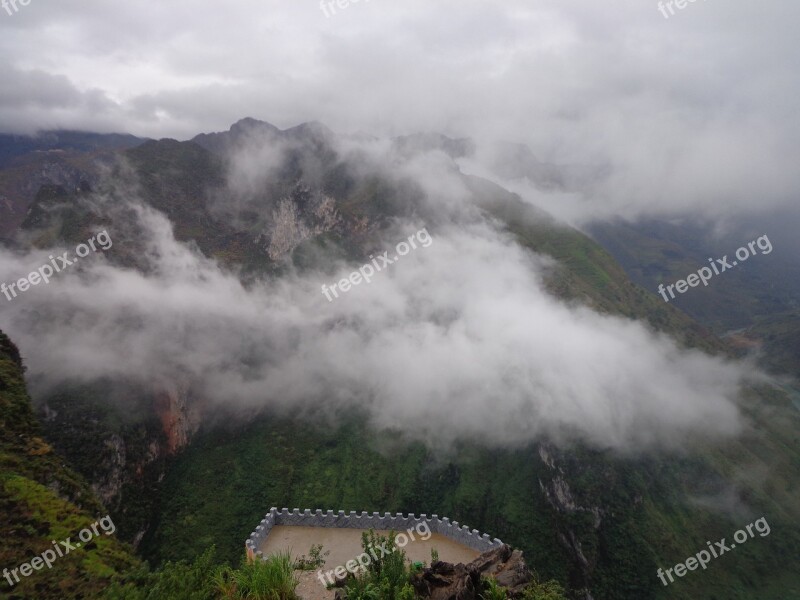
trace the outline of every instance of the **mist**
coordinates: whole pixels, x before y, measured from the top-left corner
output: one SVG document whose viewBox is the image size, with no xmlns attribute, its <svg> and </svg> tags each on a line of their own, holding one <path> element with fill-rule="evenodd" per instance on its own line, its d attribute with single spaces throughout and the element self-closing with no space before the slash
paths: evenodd
<svg viewBox="0 0 800 600">
<path fill-rule="evenodd" d="M 128 132 L 143 136 L 189 138 L 200 132 L 222 130 L 245 115 L 286 127 L 317 119 L 341 134 L 364 132 L 382 137 L 429 131 L 493 142 L 502 140 L 527 144 L 540 161 L 557 165 L 597 167 L 606 175 L 566 194 L 545 194 L 521 180 L 516 191 L 573 224 L 618 217 L 746 218 L 760 211 L 795 206 L 800 184 L 797 168 L 800 122 L 794 101 L 800 88 L 795 27 L 800 7 L 791 0 L 698 2 L 666 20 L 653 2 L 589 3 L 577 0 L 532 4 L 524 0 L 505 2 L 360 2 L 327 17 L 318 3 L 243 0 L 225 8 L 209 1 L 121 7 L 98 0 L 67 0 L 57 3 L 36 2 L 0 23 L 0 130 L 21 133 L 58 128 Z"/>
<path fill-rule="evenodd" d="M 364 282 L 329 302 L 321 287 L 342 280 L 363 265 L 329 258 L 311 270 L 299 271 L 287 263 L 286 274 L 247 284 L 193 247 L 176 241 L 167 218 L 142 203 L 130 189 L 123 204 L 97 196 L 98 206 L 127 214 L 107 230 L 114 244 L 108 255 L 96 254 L 0 307 L 3 328 L 23 349 L 34 395 L 40 396 L 66 382 L 88 382 L 107 377 L 144 383 L 186 380 L 207 403 L 247 414 L 267 408 L 332 419 L 358 411 L 376 428 L 395 430 L 440 449 L 463 439 L 493 447 L 513 447 L 544 439 L 562 444 L 581 441 L 596 447 L 628 451 L 652 447 L 677 449 L 692 437 L 735 436 L 744 426 L 736 404 L 740 388 L 755 372 L 748 366 L 680 348 L 675 341 L 634 321 L 600 314 L 578 304 L 566 304 L 546 291 L 545 278 L 558 265 L 523 248 L 470 205 L 458 176 L 445 162 L 411 160 L 398 169 L 430 194 L 432 222 L 399 219 L 382 236 L 385 251 L 427 226 L 432 242 L 409 252 Z M 0 281 L 13 281 L 47 262 L 47 252 L 15 253 L 0 250 Z M 115 266 L 112 253 L 124 250 L 129 230 L 143 231 L 135 269 Z M 247 159 L 229 170 L 243 181 L 231 182 L 232 189 L 247 190 L 252 183 Z"/>
</svg>

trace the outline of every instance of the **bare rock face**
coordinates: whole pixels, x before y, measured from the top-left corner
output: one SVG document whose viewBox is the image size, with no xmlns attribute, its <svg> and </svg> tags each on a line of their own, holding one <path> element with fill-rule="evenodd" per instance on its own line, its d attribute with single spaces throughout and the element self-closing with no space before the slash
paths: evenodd
<svg viewBox="0 0 800 600">
<path fill-rule="evenodd" d="M 171 381 L 173 382 L 162 383 L 156 393 L 154 407 L 162 423 L 162 428 L 166 438 L 166 454 L 170 456 L 175 454 L 188 445 L 194 433 L 199 429 L 200 421 L 199 408 L 190 396 L 190 386 L 184 381 Z"/>
<path fill-rule="evenodd" d="M 334 229 L 340 222 L 335 199 L 320 192 L 316 192 L 304 186 L 298 186 L 294 191 L 291 196 L 282 198 L 273 212 L 272 218 L 271 233 L 267 234 L 268 242 L 266 247 L 269 257 L 273 260 L 278 260 L 290 253 L 295 248 L 307 239 L 318 236 Z"/>
<path fill-rule="evenodd" d="M 422 572 L 416 575 L 412 583 L 419 594 L 432 600 L 479 600 L 482 588 L 481 578 L 485 576 L 495 578 L 498 584 L 506 588 L 510 598 L 519 597 L 533 578 L 526 564 L 521 551 L 513 550 L 509 545 L 503 545 L 495 549 L 486 552 L 467 565 L 461 564 L 455 565 L 441 561 L 436 562 Z"/>
<path fill-rule="evenodd" d="M 510 597 L 516 597 L 522 594 L 523 590 L 532 581 L 532 575 L 524 560 L 522 551 L 513 549 L 509 546 L 504 544 L 498 548 L 485 552 L 467 566 L 474 568 L 483 576 L 491 576 L 495 578 L 498 584 L 506 588 Z"/>
<path fill-rule="evenodd" d="M 474 600 L 478 597 L 480 588 L 480 574 L 474 569 L 470 570 L 466 565 L 460 563 L 455 565 L 438 560 L 422 573 L 416 576 L 412 583 L 415 589 L 421 596 L 435 600 Z"/>
</svg>

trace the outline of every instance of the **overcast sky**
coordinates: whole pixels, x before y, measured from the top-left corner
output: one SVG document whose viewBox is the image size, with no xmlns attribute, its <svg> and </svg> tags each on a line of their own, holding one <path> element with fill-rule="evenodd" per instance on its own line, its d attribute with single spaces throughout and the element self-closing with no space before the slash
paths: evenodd
<svg viewBox="0 0 800 600">
<path fill-rule="evenodd" d="M 795 202 L 800 185 L 798 141 L 800 137 L 797 24 L 800 20 L 800 5 L 794 0 L 705 0 L 692 3 L 665 19 L 656 0 L 506 0 L 502 2 L 467 0 L 366 0 L 324 12 L 317 0 L 233 0 L 225 3 L 200 0 L 136 3 L 101 0 L 34 0 L 11 15 L 0 8 L 0 130 L 22 132 L 43 128 L 74 128 L 186 139 L 202 131 L 222 130 L 246 115 L 287 127 L 309 120 L 321 120 L 339 133 L 364 131 L 380 135 L 435 130 L 450 134 L 527 142 L 542 161 L 610 165 L 615 175 L 599 195 L 614 198 L 613 212 L 629 213 L 647 197 L 650 208 L 677 205 L 684 211 L 697 204 L 747 211 L 755 205 L 787 206 Z"/>
</svg>

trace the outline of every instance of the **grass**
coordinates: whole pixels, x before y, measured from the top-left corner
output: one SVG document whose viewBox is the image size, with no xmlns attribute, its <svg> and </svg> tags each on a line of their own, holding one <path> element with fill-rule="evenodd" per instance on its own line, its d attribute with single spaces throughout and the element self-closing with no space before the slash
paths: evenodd
<svg viewBox="0 0 800 600">
<path fill-rule="evenodd" d="M 396 546 L 396 535 L 393 530 L 386 536 L 378 534 L 372 529 L 362 534 L 362 551 L 373 556 L 381 555 L 369 564 L 365 572 L 348 577 L 345 584 L 346 597 L 350 600 L 413 600 L 416 595 L 411 584 L 411 577 L 414 567 L 409 565 L 405 552 Z M 389 550 L 388 554 L 379 553 L 378 548 L 385 548 Z"/>
<path fill-rule="evenodd" d="M 240 567 L 235 569 L 225 565 L 219 565 L 215 557 L 215 549 L 213 545 L 192 561 L 168 562 L 155 572 L 145 568 L 117 580 L 102 594 L 97 596 L 109 600 L 218 600 L 222 599 L 237 600 L 297 600 L 295 589 L 299 582 L 294 573 L 294 565 L 289 553 L 276 554 L 262 561 L 250 561 L 242 559 Z"/>
<path fill-rule="evenodd" d="M 295 588 L 299 583 L 294 573 L 294 562 L 289 552 L 276 553 L 262 561 L 247 562 L 238 570 L 223 568 L 217 577 L 217 584 L 223 598 L 239 600 L 296 600 Z"/>
<path fill-rule="evenodd" d="M 11 570 L 52 548 L 52 540 L 76 539 L 79 532 L 107 514 L 84 480 L 63 463 L 44 440 L 31 408 L 24 382 L 22 364 L 17 351 L 5 335 L 0 332 L 0 514 L 4 515 L 0 523 L 0 565 Z M 117 537 L 100 534 L 79 549 L 57 559 L 51 568 L 37 571 L 14 586 L 8 597 L 68 600 L 73 598 L 96 597 L 114 577 L 139 567 L 139 561 Z M 8 585 L 2 578 L 2 594 L 9 592 Z"/>
</svg>

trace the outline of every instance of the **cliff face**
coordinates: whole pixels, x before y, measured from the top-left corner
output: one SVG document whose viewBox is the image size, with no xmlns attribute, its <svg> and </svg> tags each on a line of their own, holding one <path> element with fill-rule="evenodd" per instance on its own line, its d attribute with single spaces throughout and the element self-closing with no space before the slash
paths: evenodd
<svg viewBox="0 0 800 600">
<path fill-rule="evenodd" d="M 42 430 L 34 415 L 26 389 L 20 353 L 11 341 L 0 331 L 0 512 L 4 515 L 0 522 L 0 564 L 11 569 L 52 548 L 52 541 L 75 537 L 81 530 L 107 515 L 107 511 L 81 476 L 66 465 L 43 435 Z M 102 536 L 82 548 L 57 559 L 51 568 L 33 572 L 11 588 L 6 579 L 0 579 L 0 597 L 62 599 L 96 597 L 108 584 L 113 575 L 126 572 L 138 566 L 138 561 L 116 536 Z"/>
<path fill-rule="evenodd" d="M 45 430 L 52 441 L 55 451 L 71 462 L 90 483 L 93 491 L 119 519 L 119 535 L 137 545 L 147 532 L 158 497 L 158 485 L 166 473 L 168 460 L 188 445 L 201 424 L 201 403 L 193 398 L 187 382 L 163 382 L 151 390 L 130 384 L 102 382 L 92 385 L 64 388 L 42 399 L 41 413 Z M 109 401 L 109 393 L 116 397 Z"/>
<path fill-rule="evenodd" d="M 165 438 L 163 446 L 156 449 L 160 458 L 174 455 L 189 444 L 193 435 L 200 426 L 201 415 L 198 403 L 190 395 L 190 388 L 187 382 L 171 382 L 162 385 L 160 389 L 155 394 L 154 409 L 162 425 L 162 432 Z"/>
<path fill-rule="evenodd" d="M 596 534 L 600 529 L 603 522 L 603 509 L 597 506 L 580 506 L 578 499 L 571 489 L 565 470 L 556 463 L 556 450 L 545 444 L 540 444 L 538 448 L 539 455 L 544 465 L 550 472 L 550 478 L 540 476 L 538 480 L 539 486 L 547 503 L 559 514 L 565 517 L 565 522 L 558 534 L 558 538 L 562 547 L 566 549 L 577 572 L 574 577 L 580 580 L 582 589 L 578 591 L 578 596 L 586 600 L 594 600 L 587 589 L 592 578 L 592 573 L 596 565 L 595 561 L 590 561 L 584 553 L 580 537 L 583 533 L 577 532 L 568 524 L 569 518 L 577 513 L 589 513 L 592 517 L 592 528 Z"/>
<path fill-rule="evenodd" d="M 64 154 L 53 151 L 33 158 L 24 165 L 0 171 L 0 206 L 4 215 L 0 222 L 0 235 L 11 235 L 23 222 L 29 209 L 43 186 L 60 186 L 66 189 L 75 190 L 83 184 L 96 180 L 95 169 L 77 167 L 74 160 Z"/>
<path fill-rule="evenodd" d="M 94 185 L 103 167 L 112 161 L 115 150 L 133 147 L 145 141 L 133 136 L 112 134 L 108 135 L 60 131 L 51 131 L 32 137 L 0 134 L 0 237 L 9 236 L 19 227 L 42 186 L 60 186 L 68 190 L 74 190 L 83 185 Z"/>
</svg>

